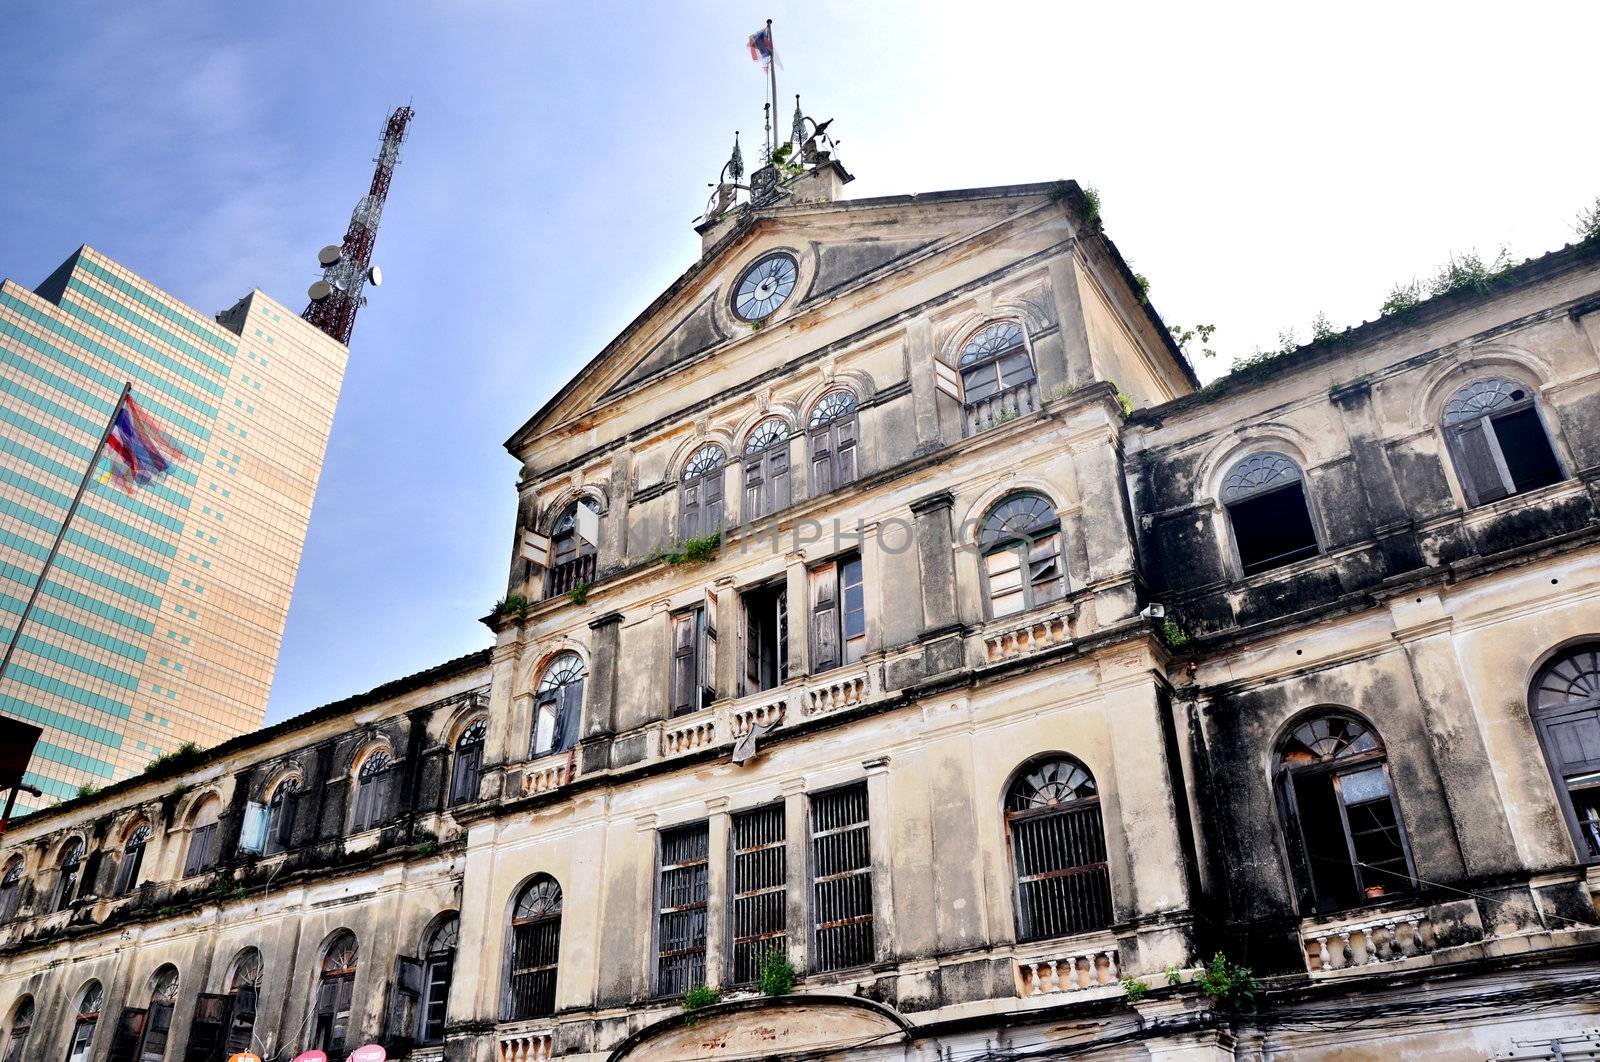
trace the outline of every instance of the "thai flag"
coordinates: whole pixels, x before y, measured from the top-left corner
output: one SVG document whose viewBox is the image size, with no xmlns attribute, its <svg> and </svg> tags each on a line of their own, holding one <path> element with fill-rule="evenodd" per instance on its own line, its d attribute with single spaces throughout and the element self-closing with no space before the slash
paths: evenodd
<svg viewBox="0 0 1600 1062">
<path fill-rule="evenodd" d="M 135 401 L 131 394 L 124 397 L 114 417 L 106 442 L 106 449 L 110 464 L 108 478 L 131 495 L 137 486 L 147 484 L 169 471 L 174 463 L 187 455 L 163 433 L 154 421 Z"/>
<path fill-rule="evenodd" d="M 774 53 L 771 29 L 770 25 L 764 27 L 749 37 L 748 46 L 752 60 L 769 64 L 774 60 Z"/>
</svg>

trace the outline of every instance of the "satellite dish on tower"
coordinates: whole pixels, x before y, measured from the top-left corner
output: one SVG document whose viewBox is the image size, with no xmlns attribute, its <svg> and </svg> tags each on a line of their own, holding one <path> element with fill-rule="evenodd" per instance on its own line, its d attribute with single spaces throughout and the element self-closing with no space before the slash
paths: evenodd
<svg viewBox="0 0 1600 1062">
<path fill-rule="evenodd" d="M 338 245 L 327 245 L 318 252 L 318 262 L 325 267 L 332 266 L 342 258 L 342 248 Z"/>
<path fill-rule="evenodd" d="M 330 296 L 333 290 L 332 286 L 325 280 L 319 280 L 312 283 L 308 289 L 308 297 L 314 302 L 323 300 Z"/>
<path fill-rule="evenodd" d="M 344 292 L 348 290 L 348 284 L 346 280 L 341 277 L 334 280 L 332 285 L 335 291 Z"/>
<path fill-rule="evenodd" d="M 375 263 L 367 270 L 367 279 L 374 287 L 381 286 L 382 280 L 382 271 Z"/>
</svg>

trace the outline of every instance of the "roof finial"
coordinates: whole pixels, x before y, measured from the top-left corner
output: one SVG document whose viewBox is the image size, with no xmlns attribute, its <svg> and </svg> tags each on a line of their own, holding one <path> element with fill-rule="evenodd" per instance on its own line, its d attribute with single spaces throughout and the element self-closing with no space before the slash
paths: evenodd
<svg viewBox="0 0 1600 1062">
<path fill-rule="evenodd" d="M 805 131 L 805 117 L 801 108 L 800 95 L 796 94 L 796 105 L 792 121 L 791 139 L 797 153 L 800 147 L 807 138 Z"/>
<path fill-rule="evenodd" d="M 744 165 L 739 140 L 739 132 L 735 130 L 735 142 L 725 172 L 726 180 L 736 183 L 744 177 Z"/>
</svg>

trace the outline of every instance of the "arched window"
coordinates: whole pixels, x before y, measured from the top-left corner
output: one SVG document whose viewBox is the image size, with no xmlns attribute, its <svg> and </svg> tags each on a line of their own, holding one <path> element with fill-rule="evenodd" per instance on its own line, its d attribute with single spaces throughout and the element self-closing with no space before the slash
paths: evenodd
<svg viewBox="0 0 1600 1062">
<path fill-rule="evenodd" d="M 580 584 L 593 583 L 596 571 L 597 542 L 590 539 L 598 539 L 598 506 L 594 501 L 584 498 L 569 504 L 551 527 L 551 566 L 547 574 L 547 597 L 567 593 Z"/>
<path fill-rule="evenodd" d="M 21 903 L 24 862 L 20 855 L 11 859 L 6 866 L 4 874 L 0 876 L 0 922 L 8 921 L 16 915 Z"/>
<path fill-rule="evenodd" d="M 545 1016 L 554 1013 L 556 981 L 559 953 L 562 892 L 558 883 L 548 875 L 538 874 L 518 894 L 513 910 L 510 949 L 510 978 L 507 1006 L 507 1021 Z"/>
<path fill-rule="evenodd" d="M 420 1021 L 420 1041 L 428 1045 L 443 1042 L 453 970 L 459 934 L 459 916 L 452 912 L 439 917 L 426 935 L 423 945 L 423 978 Z"/>
<path fill-rule="evenodd" d="M 582 659 L 575 652 L 567 651 L 556 656 L 545 668 L 538 684 L 535 700 L 531 755 L 535 757 L 566 750 L 575 745 L 579 736 L 582 703 L 586 672 Z"/>
<path fill-rule="evenodd" d="M 808 424 L 811 477 L 810 487 L 812 496 L 818 496 L 854 481 L 857 474 L 856 448 L 858 433 L 858 406 L 855 396 L 848 390 L 840 389 L 826 393 L 813 409 Z"/>
<path fill-rule="evenodd" d="M 222 1023 L 226 1030 L 223 1058 L 251 1050 L 254 1039 L 254 1026 L 264 974 L 263 960 L 260 951 L 252 947 L 241 951 L 234 961 L 225 986 L 226 1017 Z"/>
<path fill-rule="evenodd" d="M 192 821 L 184 870 L 185 877 L 201 873 L 215 865 L 218 854 L 219 842 L 218 834 L 221 805 L 220 799 L 208 798 L 195 813 Z"/>
<path fill-rule="evenodd" d="M 61 853 L 58 865 L 59 869 L 55 891 L 51 906 L 52 912 L 64 910 L 73 900 L 76 894 L 85 846 L 82 838 L 74 837 L 67 842 Z"/>
<path fill-rule="evenodd" d="M 1309 717 L 1293 727 L 1280 742 L 1276 756 L 1276 780 L 1283 807 L 1303 909 L 1321 911 L 1340 909 L 1413 889 L 1414 879 L 1408 843 L 1393 794 L 1382 740 L 1366 723 L 1345 712 L 1326 712 Z"/>
<path fill-rule="evenodd" d="M 35 1009 L 32 997 L 25 994 L 14 1007 L 12 1015 L 4 1053 L 0 1058 L 0 1062 L 22 1062 L 33 1022 Z"/>
<path fill-rule="evenodd" d="M 724 494 L 723 473 L 726 457 L 721 447 L 714 443 L 705 443 L 692 453 L 685 465 L 679 488 L 679 539 L 685 540 L 703 537 L 721 530 L 723 524 Z"/>
<path fill-rule="evenodd" d="M 286 851 L 291 845 L 297 810 L 302 796 L 302 779 L 296 775 L 290 775 L 282 780 L 275 786 L 269 799 L 267 829 L 263 853 L 270 855 Z"/>
<path fill-rule="evenodd" d="M 391 785 L 394 774 L 392 759 L 388 749 L 378 748 L 369 753 L 362 761 L 358 770 L 351 830 L 357 832 L 375 827 L 385 820 L 389 811 Z"/>
<path fill-rule="evenodd" d="M 1307 501 L 1301 470 L 1288 456 L 1277 452 L 1258 452 L 1238 460 L 1230 469 L 1223 482 L 1219 498 L 1228 515 L 1243 574 L 1248 575 L 1279 567 L 1319 553 L 1319 544 Z"/>
<path fill-rule="evenodd" d="M 751 432 L 744 447 L 744 491 L 741 518 L 747 522 L 786 508 L 791 502 L 789 467 L 789 430 L 782 418 L 770 417 L 760 422 Z"/>
<path fill-rule="evenodd" d="M 1530 707 L 1579 859 L 1591 863 L 1600 862 L 1600 643 L 1589 643 L 1564 652 L 1541 669 L 1533 684 Z"/>
<path fill-rule="evenodd" d="M 71 1037 L 67 1062 L 87 1062 L 103 1003 L 103 992 L 99 981 L 91 980 L 84 987 L 78 997 L 77 1009 Z"/>
<path fill-rule="evenodd" d="M 1006 792 L 1005 811 L 1016 901 L 1018 940 L 1025 941 L 1065 936 L 1109 926 L 1113 917 L 1104 834 L 1096 785 L 1088 769 L 1071 757 L 1056 755 L 1033 762 L 1021 770 Z"/>
<path fill-rule="evenodd" d="M 1564 477 L 1530 388 L 1503 378 L 1486 376 L 1460 387 L 1445 404 L 1442 419 L 1448 448 L 1469 505 L 1478 505 L 1557 482 Z"/>
<path fill-rule="evenodd" d="M 487 719 L 480 718 L 468 725 L 461 733 L 456 742 L 449 803 L 457 805 L 478 799 L 480 774 L 487 732 Z"/>
<path fill-rule="evenodd" d="M 1035 492 L 1010 495 L 989 510 L 980 529 L 978 545 L 982 555 L 991 616 L 1000 617 L 1016 614 L 1065 595 L 1067 581 L 1062 560 L 1060 523 L 1051 501 Z"/>
<path fill-rule="evenodd" d="M 139 884 L 139 878 L 146 846 L 151 834 L 151 829 L 148 823 L 142 822 L 129 833 L 123 847 L 123 854 L 119 865 L 114 894 L 120 896 L 128 894 Z"/>
<path fill-rule="evenodd" d="M 960 350 L 959 358 L 965 434 L 970 435 L 1037 409 L 1039 404 L 1033 363 L 1024 332 L 1019 322 L 1007 320 L 988 324 L 975 333 Z"/>
<path fill-rule="evenodd" d="M 163 1062 L 166 1050 L 179 988 L 179 972 L 170 964 L 163 964 L 153 973 L 147 983 L 148 1007 L 143 1011 L 125 1007 L 114 1036 L 109 1057 L 113 1060 L 127 1059 L 139 1062 Z"/>
<path fill-rule="evenodd" d="M 352 995 L 358 960 L 358 948 L 355 936 L 347 931 L 340 931 L 327 946 L 320 967 L 313 1005 L 311 1024 L 310 1048 L 324 1052 L 331 1058 L 342 1058 L 351 1021 Z"/>
</svg>

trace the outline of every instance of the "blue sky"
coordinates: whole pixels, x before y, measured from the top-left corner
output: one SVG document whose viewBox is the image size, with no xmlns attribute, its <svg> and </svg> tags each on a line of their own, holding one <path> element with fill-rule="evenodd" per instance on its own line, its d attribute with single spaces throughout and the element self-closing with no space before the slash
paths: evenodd
<svg viewBox="0 0 1600 1062">
<path fill-rule="evenodd" d="M 0 49 L 0 273 L 34 284 L 86 241 L 195 306 L 214 312 L 254 286 L 299 306 L 320 245 L 337 241 L 366 182 L 385 113 L 408 99 L 418 111 L 376 246 L 386 278 L 359 321 L 268 716 L 272 721 L 489 644 L 477 619 L 505 589 L 517 470 L 502 441 L 698 255 L 691 226 L 739 128 L 749 149 L 758 141 L 763 83 L 742 42 L 767 16 L 775 19 L 781 97 L 802 92 L 809 113 L 832 118 L 857 197 L 1071 177 L 1099 188 L 1109 235 L 1152 284 L 1151 299 L 1169 322 L 1214 322 L 1224 357 L 1271 345 L 1291 326 L 1303 341 L 1319 311 L 1341 326 L 1370 318 L 1394 282 L 1430 272 L 1452 251 L 1538 253 L 1573 239 L 1571 219 L 1600 193 L 1600 143 L 1592 134 L 1591 48 L 1600 19 L 1592 5 L 1339 5 L 1319 14 L 1286 6 L 1132 5 L 1105 11 L 1058 3 L 555 4 L 551 3 L 92 4 L 61 0 L 8 7 Z"/>
</svg>

